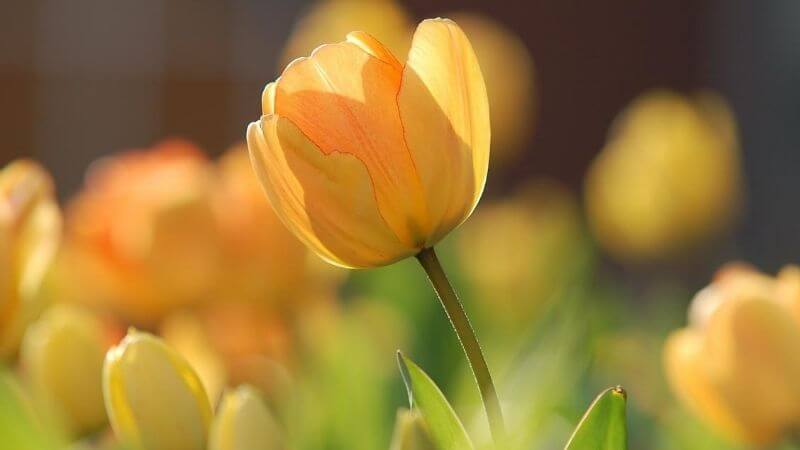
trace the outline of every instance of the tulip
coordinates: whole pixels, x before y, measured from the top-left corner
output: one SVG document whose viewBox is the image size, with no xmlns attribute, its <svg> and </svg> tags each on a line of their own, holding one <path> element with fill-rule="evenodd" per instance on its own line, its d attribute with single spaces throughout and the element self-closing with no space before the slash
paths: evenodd
<svg viewBox="0 0 800 450">
<path fill-rule="evenodd" d="M 390 450 L 433 450 L 437 447 L 433 443 L 429 434 L 424 420 L 418 411 L 412 411 L 405 409 L 398 410 Z"/>
<path fill-rule="evenodd" d="M 417 28 L 405 67 L 396 59 L 388 48 L 364 32 L 350 33 L 345 42 L 321 46 L 307 58 L 300 58 L 288 66 L 278 80 L 267 85 L 263 94 L 263 118 L 248 127 L 248 144 L 255 169 L 278 215 L 291 231 L 323 258 L 340 266 L 355 268 L 376 267 L 397 261 L 431 247 L 470 215 L 482 193 L 488 166 L 490 132 L 486 91 L 477 60 L 464 33 L 454 22 L 444 19 L 425 20 Z"/>
<path fill-rule="evenodd" d="M 696 247 L 705 240 L 724 230 L 735 216 L 741 195 L 741 172 L 735 120 L 723 98 L 707 92 L 691 98 L 665 91 L 654 91 L 642 95 L 623 111 L 615 121 L 606 144 L 591 166 L 586 179 L 586 201 L 590 225 L 599 243 L 615 257 L 626 262 L 640 262 L 669 259 Z"/>
<path fill-rule="evenodd" d="M 103 369 L 103 394 L 109 420 L 116 435 L 123 442 L 141 450 L 205 450 L 208 430 L 212 415 L 209 400 L 199 377 L 184 359 L 159 339 L 147 333 L 131 330 L 121 343 L 107 353 Z"/>
<path fill-rule="evenodd" d="M 67 247 L 58 267 L 65 271 L 62 292 L 71 299 L 111 311 L 134 323 L 153 324 L 173 310 L 192 304 L 209 295 L 218 272 L 219 256 L 218 229 L 211 198 L 215 179 L 212 165 L 199 149 L 187 142 L 179 140 L 167 140 L 150 149 L 125 152 L 96 162 L 87 173 L 85 185 L 67 207 Z M 84 290 L 68 293 L 74 284 L 94 286 L 90 293 Z"/>
<path fill-rule="evenodd" d="M 221 403 L 220 408 L 211 426 L 209 441 L 209 450 L 275 450 L 283 448 L 280 430 L 271 413 L 255 389 L 247 385 L 243 385 L 230 392 L 226 393 Z"/>
<path fill-rule="evenodd" d="M 28 328 L 25 334 L 20 354 L 24 367 L 35 390 L 44 402 L 49 403 L 70 434 L 79 435 L 99 429 L 106 421 L 102 392 L 102 369 L 105 351 L 103 330 L 98 320 L 88 312 L 65 305 L 58 305 L 51 308 L 37 321 Z"/>
<path fill-rule="evenodd" d="M 490 134 L 488 101 L 484 82 L 474 51 L 462 30 L 449 19 L 428 19 L 417 27 L 405 66 L 398 61 L 389 48 L 365 32 L 351 32 L 344 42 L 320 46 L 308 57 L 292 61 L 277 81 L 267 84 L 262 95 L 262 118 L 248 127 L 247 139 L 253 165 L 279 218 L 302 241 L 326 261 L 348 268 L 378 267 L 415 255 L 430 279 L 469 359 L 496 441 L 502 443 L 505 434 L 500 405 L 486 362 L 468 319 L 432 247 L 472 213 L 482 193 L 488 169 Z"/>
<path fill-rule="evenodd" d="M 26 325 L 41 312 L 43 299 L 39 294 L 45 274 L 53 260 L 61 239 L 61 215 L 54 195 L 52 181 L 44 169 L 32 161 L 20 160 L 11 163 L 0 170 L 0 359 L 16 352 Z"/>
<path fill-rule="evenodd" d="M 797 267 L 786 268 L 776 279 L 737 264 L 724 269 L 710 286 L 701 291 L 693 300 L 689 315 L 689 326 L 672 334 L 665 344 L 664 354 L 667 377 L 675 393 L 690 409 L 730 439 L 755 445 L 766 445 L 776 442 L 800 425 L 800 388 L 796 381 L 800 375 L 800 354 L 796 351 L 800 343 L 800 322 L 791 309 L 800 305 L 800 297 L 792 287 L 796 285 Z"/>
</svg>

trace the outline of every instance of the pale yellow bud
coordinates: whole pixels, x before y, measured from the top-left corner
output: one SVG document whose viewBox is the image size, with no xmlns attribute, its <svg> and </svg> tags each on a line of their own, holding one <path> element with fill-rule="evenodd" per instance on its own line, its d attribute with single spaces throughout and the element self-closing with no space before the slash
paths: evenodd
<svg viewBox="0 0 800 450">
<path fill-rule="evenodd" d="M 208 429 L 212 414 L 208 398 L 200 378 L 183 358 L 159 339 L 147 333 L 130 330 L 122 342 L 107 353 L 103 373 L 103 390 L 106 409 L 114 432 L 121 441 L 138 449 L 153 450 L 205 450 Z"/>
<path fill-rule="evenodd" d="M 432 450 L 436 449 L 428 433 L 426 424 L 419 412 L 405 409 L 400 409 L 398 412 L 390 450 Z"/>
<path fill-rule="evenodd" d="M 252 386 L 242 385 L 234 390 L 226 393 L 222 401 L 217 415 L 212 423 L 209 440 L 209 450 L 274 450 L 283 448 L 281 433 L 278 425 L 257 391 Z"/>
<path fill-rule="evenodd" d="M 35 391 L 53 411 L 70 433 L 80 434 L 95 430 L 106 422 L 101 385 L 103 361 L 105 351 L 101 326 L 95 317 L 85 311 L 64 305 L 59 305 L 52 308 L 27 330 L 21 347 L 21 358 Z"/>
</svg>

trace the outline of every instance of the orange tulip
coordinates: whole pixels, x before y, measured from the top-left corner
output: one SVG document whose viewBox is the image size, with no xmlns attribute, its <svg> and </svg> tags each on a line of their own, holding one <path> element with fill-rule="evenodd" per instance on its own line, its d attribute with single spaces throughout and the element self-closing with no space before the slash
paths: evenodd
<svg viewBox="0 0 800 450">
<path fill-rule="evenodd" d="M 184 140 L 163 141 L 152 149 L 122 153 L 97 162 L 88 173 L 85 185 L 67 209 L 68 247 L 62 267 L 66 272 L 64 284 L 69 284 L 70 277 L 77 277 L 92 285 L 95 296 L 83 290 L 74 294 L 78 300 L 111 310 L 137 323 L 152 323 L 173 309 L 196 301 L 209 293 L 217 272 L 218 256 L 218 229 L 211 202 L 214 177 L 213 167 L 199 149 Z"/>
<path fill-rule="evenodd" d="M 26 325 L 45 307 L 39 293 L 45 274 L 53 260 L 61 239 L 61 214 L 55 199 L 52 181 L 48 173 L 33 161 L 18 160 L 0 169 L 0 358 L 16 352 Z"/>
<path fill-rule="evenodd" d="M 741 265 L 734 265 L 722 270 L 712 284 L 697 294 L 689 310 L 689 326 L 672 334 L 666 342 L 664 354 L 667 377 L 678 397 L 707 422 L 733 440 L 762 445 L 776 442 L 787 433 L 800 426 L 800 386 L 796 383 L 800 375 L 800 322 L 795 314 L 800 304 L 798 267 L 786 268 L 774 279 Z"/>
<path fill-rule="evenodd" d="M 488 102 L 484 82 L 473 49 L 459 26 L 447 19 L 424 20 L 416 30 L 406 64 L 402 66 L 389 49 L 365 32 L 352 32 L 344 42 L 319 47 L 308 58 L 300 58 L 289 65 L 278 80 L 265 86 L 262 104 L 263 117 L 248 127 L 248 143 L 254 166 L 279 217 L 296 236 L 327 261 L 346 267 L 363 268 L 389 264 L 431 247 L 470 215 L 481 195 L 488 167 L 490 134 Z"/>
</svg>

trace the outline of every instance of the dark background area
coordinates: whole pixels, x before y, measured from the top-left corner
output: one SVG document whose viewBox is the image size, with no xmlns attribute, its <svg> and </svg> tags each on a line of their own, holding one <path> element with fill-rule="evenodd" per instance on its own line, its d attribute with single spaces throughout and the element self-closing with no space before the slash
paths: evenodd
<svg viewBox="0 0 800 450">
<path fill-rule="evenodd" d="M 555 176 L 579 192 L 586 167 L 602 146 L 610 121 L 631 99 L 647 88 L 665 87 L 687 92 L 708 86 L 721 92 L 731 103 L 739 120 L 748 190 L 747 209 L 737 235 L 735 255 L 772 271 L 800 255 L 800 211 L 797 207 L 800 176 L 800 3 L 794 0 L 645 2 L 633 0 L 589 1 L 454 1 L 408 0 L 403 2 L 417 18 L 441 15 L 457 9 L 484 12 L 519 33 L 531 51 L 537 67 L 539 108 L 535 135 L 509 181 L 539 174 Z M 142 1 L 42 0 L 0 2 L 0 165 L 20 155 L 41 159 L 54 173 L 63 197 L 79 186 L 86 166 L 99 156 L 124 149 L 148 146 L 162 137 L 179 135 L 192 139 L 213 155 L 242 138 L 246 124 L 258 116 L 261 88 L 278 73 L 277 60 L 292 26 L 309 2 L 268 0 L 148 0 Z"/>
</svg>

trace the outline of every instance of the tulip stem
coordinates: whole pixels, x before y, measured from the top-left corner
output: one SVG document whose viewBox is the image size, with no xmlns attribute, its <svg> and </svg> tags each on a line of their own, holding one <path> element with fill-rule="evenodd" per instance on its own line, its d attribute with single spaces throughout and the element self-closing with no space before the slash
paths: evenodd
<svg viewBox="0 0 800 450">
<path fill-rule="evenodd" d="M 506 435 L 503 417 L 498 395 L 481 348 L 477 338 L 464 309 L 445 273 L 433 248 L 425 248 L 416 257 L 425 271 L 454 329 L 464 351 L 477 383 L 480 392 L 492 435 L 496 446 L 500 447 L 506 440 Z"/>
</svg>

